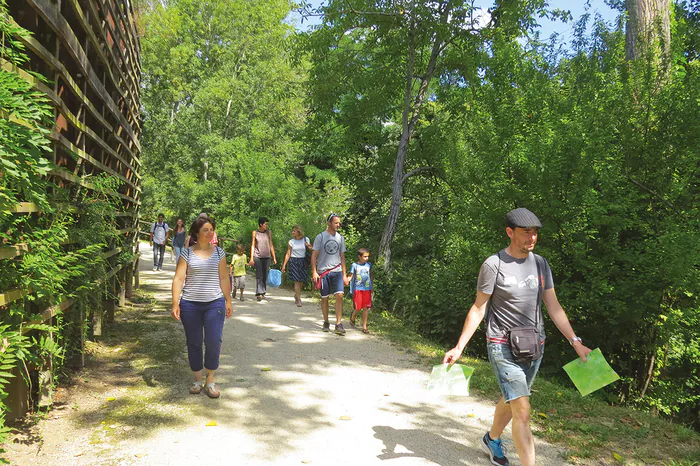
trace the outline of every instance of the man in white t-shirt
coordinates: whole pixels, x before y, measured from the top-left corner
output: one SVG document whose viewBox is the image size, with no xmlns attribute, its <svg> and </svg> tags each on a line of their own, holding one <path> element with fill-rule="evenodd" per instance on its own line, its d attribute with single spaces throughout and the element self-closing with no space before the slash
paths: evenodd
<svg viewBox="0 0 700 466">
<path fill-rule="evenodd" d="M 169 226 L 164 221 L 164 214 L 160 213 L 158 216 L 158 221 L 152 224 L 150 231 L 150 244 L 153 248 L 153 254 L 154 262 L 153 271 L 162 270 L 163 258 L 167 241 L 169 237 Z"/>
</svg>

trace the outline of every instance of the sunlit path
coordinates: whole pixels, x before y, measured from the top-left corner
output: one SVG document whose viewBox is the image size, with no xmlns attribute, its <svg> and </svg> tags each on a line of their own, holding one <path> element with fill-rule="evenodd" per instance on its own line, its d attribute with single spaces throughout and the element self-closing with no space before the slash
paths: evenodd
<svg viewBox="0 0 700 466">
<path fill-rule="evenodd" d="M 45 447 L 52 455 L 39 454 L 33 464 L 185 465 L 198 464 L 265 465 L 311 464 L 316 465 L 486 465 L 490 462 L 477 444 L 490 423 L 493 403 L 472 398 L 437 398 L 425 390 L 428 371 L 414 357 L 372 335 L 367 336 L 349 326 L 345 338 L 321 331 L 320 305 L 304 297 L 304 308 L 295 307 L 292 292 L 281 289 L 269 290 L 269 301 L 234 301 L 234 316 L 226 322 L 221 360 L 216 379 L 222 394 L 219 400 L 187 394 L 190 378 L 187 365 L 184 334 L 180 331 L 174 341 L 162 341 L 159 326 L 169 325 L 170 282 L 175 268 L 166 255 L 163 272 L 152 272 L 152 255 L 147 245 L 141 244 L 140 287 L 154 293 L 157 301 L 150 333 L 153 338 L 141 343 L 176 347 L 177 368 L 164 375 L 156 366 L 142 368 L 139 379 L 116 379 L 113 386 L 104 386 L 95 404 L 84 406 L 45 428 L 71 427 L 76 435 Z M 538 442 L 538 464 L 561 465 L 560 449 Z M 110 436 L 101 432 L 123 429 L 130 426 L 128 435 Z M 116 398 L 114 408 L 103 403 L 112 393 Z"/>
</svg>

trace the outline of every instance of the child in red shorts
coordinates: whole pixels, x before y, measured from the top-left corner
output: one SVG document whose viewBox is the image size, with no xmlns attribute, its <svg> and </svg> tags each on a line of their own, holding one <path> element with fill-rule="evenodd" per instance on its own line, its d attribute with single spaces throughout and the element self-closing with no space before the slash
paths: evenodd
<svg viewBox="0 0 700 466">
<path fill-rule="evenodd" d="M 368 311 L 372 306 L 372 286 L 371 271 L 372 265 L 368 262 L 369 256 L 369 251 L 365 248 L 358 249 L 358 260 L 352 264 L 349 276 L 353 298 L 354 309 L 350 318 L 350 322 L 353 327 L 355 326 L 355 318 L 360 311 L 363 311 L 362 323 L 363 333 L 367 334 Z"/>
</svg>

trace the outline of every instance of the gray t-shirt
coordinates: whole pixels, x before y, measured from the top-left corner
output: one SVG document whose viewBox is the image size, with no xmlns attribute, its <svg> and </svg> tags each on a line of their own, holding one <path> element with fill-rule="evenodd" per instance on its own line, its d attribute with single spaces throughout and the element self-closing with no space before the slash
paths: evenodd
<svg viewBox="0 0 700 466">
<path fill-rule="evenodd" d="M 319 274 L 336 267 L 339 272 L 342 272 L 341 267 L 337 267 L 341 262 L 341 254 L 346 252 L 345 242 L 343 236 L 337 231 L 335 235 L 331 235 L 325 230 L 315 237 L 312 250 L 319 251 L 317 262 L 317 271 Z"/>
<path fill-rule="evenodd" d="M 483 293 L 491 295 L 487 308 L 487 338 L 495 340 L 503 340 L 508 330 L 518 326 L 535 326 L 535 314 L 538 289 L 537 266 L 535 256 L 532 252 L 524 259 L 517 259 L 507 254 L 504 249 L 486 259 L 481 267 L 478 280 L 477 289 Z M 553 288 L 553 281 L 550 266 L 543 258 L 539 280 L 544 283 L 544 290 Z M 545 339 L 543 320 L 540 306 L 539 324 L 541 337 Z"/>
</svg>

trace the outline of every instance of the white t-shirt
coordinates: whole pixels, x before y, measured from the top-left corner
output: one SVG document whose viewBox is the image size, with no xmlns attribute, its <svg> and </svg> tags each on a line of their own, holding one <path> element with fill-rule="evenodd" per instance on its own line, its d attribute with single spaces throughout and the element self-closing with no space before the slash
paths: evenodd
<svg viewBox="0 0 700 466">
<path fill-rule="evenodd" d="M 164 222 L 162 223 L 156 223 L 158 222 L 152 224 L 150 231 L 153 235 L 153 242 L 157 244 L 165 244 L 166 233 L 170 230 L 168 224 Z"/>
<path fill-rule="evenodd" d="M 289 240 L 288 244 L 291 248 L 291 256 L 289 257 L 296 258 L 304 258 L 306 255 L 306 244 L 310 242 L 308 237 L 304 237 L 303 239 L 297 239 L 299 240 L 293 238 Z"/>
</svg>

